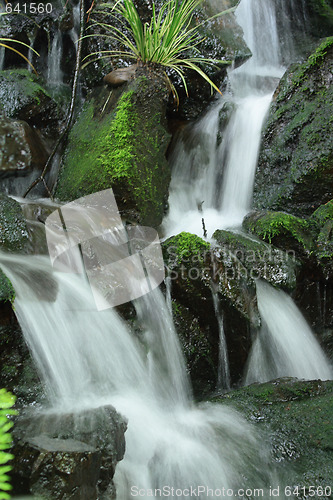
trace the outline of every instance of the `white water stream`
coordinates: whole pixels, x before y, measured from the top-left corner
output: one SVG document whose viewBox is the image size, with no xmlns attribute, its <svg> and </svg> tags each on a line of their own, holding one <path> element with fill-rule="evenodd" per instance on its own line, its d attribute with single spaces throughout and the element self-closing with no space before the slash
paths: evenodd
<svg viewBox="0 0 333 500">
<path fill-rule="evenodd" d="M 258 307 L 263 324 L 253 344 L 249 359 L 249 362 L 245 379 L 245 384 L 268 381 L 280 377 L 286 376 L 309 380 L 318 379 L 327 380 L 333 377 L 332 369 L 328 360 L 301 313 L 290 297 L 281 290 L 277 290 L 263 281 L 257 281 L 257 289 Z"/>
<path fill-rule="evenodd" d="M 262 126 L 275 88 L 284 71 L 280 58 L 279 42 L 277 32 L 274 1 L 242 0 L 239 5 L 236 12 L 238 22 L 244 30 L 244 37 L 253 55 L 247 62 L 238 68 L 228 72 L 228 89 L 224 97 L 218 99 L 205 116 L 190 130 L 186 130 L 176 146 L 172 158 L 172 176 L 169 201 L 169 212 L 163 223 L 163 228 L 166 236 L 177 234 L 183 230 L 203 236 L 202 217 L 210 238 L 215 229 L 239 226 L 251 205 L 254 175 L 257 162 Z M 221 112 L 230 115 L 226 127 L 222 133 L 222 140 L 219 146 L 217 141 Z"/>
<path fill-rule="evenodd" d="M 98 313 L 89 287 L 83 277 L 62 273 L 53 273 L 46 257 L 21 257 L 2 254 L 0 258 L 2 267 L 17 291 L 15 306 L 16 313 L 46 386 L 53 411 L 69 412 L 111 404 L 128 419 L 125 457 L 117 466 L 115 478 L 118 500 L 129 500 L 138 487 L 142 492 L 140 498 L 148 499 L 155 488 L 178 488 L 177 498 L 187 499 L 188 489 L 202 487 L 218 490 L 232 488 L 235 492 L 240 488 L 269 487 L 275 480 L 267 466 L 268 456 L 252 426 L 230 407 L 213 404 L 194 406 L 191 400 L 191 390 L 181 350 L 169 310 L 160 291 L 156 289 L 134 303 L 142 330 L 139 337 L 131 332 L 112 308 Z M 206 489 L 195 497 L 204 500 L 210 497 Z"/>
</svg>

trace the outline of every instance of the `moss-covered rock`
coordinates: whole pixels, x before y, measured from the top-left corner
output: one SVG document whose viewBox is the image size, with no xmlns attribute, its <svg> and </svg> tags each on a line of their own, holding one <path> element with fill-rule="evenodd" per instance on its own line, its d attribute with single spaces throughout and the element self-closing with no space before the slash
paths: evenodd
<svg viewBox="0 0 333 500">
<path fill-rule="evenodd" d="M 264 241 L 286 250 L 294 250 L 300 253 L 309 252 L 313 249 L 316 224 L 310 222 L 309 220 L 300 218 L 284 212 L 260 211 L 255 211 L 248 214 L 243 221 L 243 228 L 249 232 L 257 236 Z"/>
<path fill-rule="evenodd" d="M 55 196 L 62 201 L 69 201 L 111 187 L 115 194 L 117 202 L 123 216 L 155 227 L 161 222 L 167 197 L 170 178 L 170 172 L 165 156 L 170 137 L 164 126 L 166 87 L 164 79 L 151 75 L 141 74 L 126 86 L 124 90 L 102 90 L 86 103 L 71 132 L 61 171 Z"/>
<path fill-rule="evenodd" d="M 280 489 L 290 485 L 306 488 L 307 492 L 302 498 L 310 498 L 308 490 L 309 486 L 324 487 L 331 484 L 330 480 L 333 463 L 333 381 L 311 381 L 307 382 L 290 379 L 280 379 L 275 381 L 262 384 L 255 384 L 229 393 L 219 401 L 223 403 L 230 404 L 245 414 L 248 419 L 259 426 L 262 434 L 271 446 L 272 454 L 272 460 L 278 465 Z M 317 494 L 313 498 L 323 498 L 327 500 L 331 498 L 331 493 L 325 495 Z"/>
<path fill-rule="evenodd" d="M 17 118 L 25 121 L 40 128 L 43 123 L 50 122 L 50 120 L 56 118 L 56 105 L 48 91 L 43 87 L 40 79 L 35 74 L 24 69 L 12 69 L 0 71 L 0 107 L 9 118 Z"/>
<path fill-rule="evenodd" d="M 331 137 L 333 118 L 333 91 L 332 78 L 333 36 L 325 40 L 304 64 L 292 66 L 283 77 L 272 104 L 264 132 L 263 139 L 255 181 L 254 194 L 254 206 L 261 208 L 283 210 L 301 216 L 310 215 L 319 205 L 333 198 L 333 151 Z"/>
</svg>

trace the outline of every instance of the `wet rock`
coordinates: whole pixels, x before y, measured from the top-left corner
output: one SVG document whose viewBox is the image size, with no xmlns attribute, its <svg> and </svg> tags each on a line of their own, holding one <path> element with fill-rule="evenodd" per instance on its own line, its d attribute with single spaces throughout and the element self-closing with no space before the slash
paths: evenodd
<svg viewBox="0 0 333 500">
<path fill-rule="evenodd" d="M 304 64 L 292 66 L 283 77 L 275 94 L 263 135 L 263 139 L 255 181 L 254 192 L 254 206 L 260 208 L 282 210 L 303 217 L 309 215 L 322 204 L 333 198 L 333 153 L 331 137 L 331 120 L 333 105 L 333 76 L 332 72 L 333 38 L 327 38 L 307 60 Z"/>
<path fill-rule="evenodd" d="M 20 252 L 26 252 L 28 248 L 28 233 L 26 224 L 20 204 L 16 201 L 4 194 L 0 193 L 0 219 L 1 223 L 0 230 L 0 245 L 5 251 Z"/>
<path fill-rule="evenodd" d="M 311 20 L 310 25 L 311 32 L 317 35 L 322 36 L 328 36 L 332 34 L 333 22 L 333 4 L 332 0 L 328 0 L 324 1 L 320 0 L 307 0 L 307 7 L 309 12 L 309 16 Z"/>
<path fill-rule="evenodd" d="M 278 469 L 280 490 L 289 485 L 298 486 L 300 492 L 304 486 L 308 495 L 310 485 L 315 492 L 317 487 L 324 487 L 330 484 L 330 478 L 333 465 L 333 441 L 332 426 L 333 404 L 333 381 L 300 381 L 296 379 L 280 379 L 264 384 L 255 384 L 233 391 L 220 400 L 223 404 L 231 405 L 243 413 L 253 423 L 259 428 L 261 434 L 271 448 L 272 462 Z M 329 499 L 331 494 L 321 493 L 319 489 L 317 497 Z"/>
<path fill-rule="evenodd" d="M 57 106 L 48 91 L 42 85 L 42 80 L 27 70 L 21 69 L 11 69 L 0 72 L 0 109 L 2 109 L 8 118 L 14 118 L 25 121 L 30 125 L 38 128 L 47 127 L 57 127 Z"/>
<path fill-rule="evenodd" d="M 1 148 L 0 161 L 0 177 L 4 178 L 13 175 L 26 175 L 27 173 L 35 170 L 40 171 L 44 166 L 48 157 L 45 147 L 36 133 L 26 122 L 13 120 L 0 116 L 0 144 Z"/>
<path fill-rule="evenodd" d="M 251 328 L 255 327 L 260 323 L 255 296 L 255 288 L 253 280 L 247 279 L 247 271 L 239 260 L 233 257 L 231 253 L 217 245 L 212 246 L 197 236 L 184 232 L 165 241 L 162 245 L 167 273 L 172 284 L 172 296 L 176 302 L 176 314 L 180 335 L 183 339 L 184 351 L 190 366 L 192 379 L 196 384 L 212 388 L 216 387 L 216 380 L 218 365 L 219 339 L 219 325 L 213 295 L 214 293 L 219 306 L 219 315 L 223 316 L 222 320 L 227 342 L 232 383 L 238 382 L 241 376 L 251 344 Z M 195 327 L 193 359 L 188 351 L 192 349 L 191 340 L 183 332 L 185 323 L 188 329 Z M 200 359 L 205 355 L 200 349 L 202 336 L 206 336 L 208 359 Z M 197 373 L 195 367 L 200 365 L 205 367 L 208 379 L 203 378 L 203 373 Z M 183 322 L 179 319 L 182 307 L 186 309 Z M 195 361 L 195 366 L 190 364 Z"/>
<path fill-rule="evenodd" d="M 284 212 L 260 211 L 253 211 L 246 216 L 243 222 L 243 228 L 263 240 L 279 248 L 286 250 L 292 250 L 296 252 L 298 256 L 306 256 L 314 249 L 314 239 L 316 231 L 316 224 L 312 223 L 307 219 L 303 219 Z"/>
<path fill-rule="evenodd" d="M 92 447 L 84 443 L 70 439 L 65 440 L 48 438 L 47 436 L 39 436 L 18 443 L 15 448 L 15 454 L 20 457 L 22 465 L 22 473 L 29 474 L 30 492 L 42 499 L 71 499 L 84 500 L 88 498 L 94 500 L 98 498 L 97 484 L 101 460 L 101 453 Z M 21 481 L 21 488 L 16 487 L 16 491 L 24 493 L 24 481 Z M 14 472 L 17 473 L 17 464 Z"/>
<path fill-rule="evenodd" d="M 217 377 L 217 367 L 218 363 L 217 356 L 218 351 L 215 340 L 208 325 L 203 324 L 202 317 L 195 316 L 193 312 L 189 308 L 182 305 L 174 299 L 172 302 L 173 320 L 182 346 L 187 366 L 187 370 L 190 376 L 195 397 L 201 398 L 215 390 Z"/>
<path fill-rule="evenodd" d="M 14 442 L 13 483 L 15 487 L 15 493 L 24 494 L 31 492 L 41 494 L 48 498 L 73 498 L 77 499 L 98 498 L 106 491 L 111 494 L 109 498 L 114 498 L 114 489 L 112 480 L 116 465 L 123 457 L 125 450 L 125 441 L 124 434 L 127 426 L 125 421 L 111 405 L 97 408 L 79 411 L 75 413 L 62 414 L 50 413 L 21 417 L 16 424 L 13 436 Z"/>
<path fill-rule="evenodd" d="M 288 290 L 293 290 L 296 285 L 296 278 L 297 262 L 293 253 L 286 253 L 273 246 L 253 238 L 223 230 L 217 230 L 213 236 L 216 240 L 219 246 L 229 252 L 231 256 L 238 260 L 242 265 L 246 272 L 244 276 L 250 283 L 259 278 L 266 280 L 274 286 Z"/>
<path fill-rule="evenodd" d="M 165 156 L 170 137 L 165 127 L 165 103 L 168 93 L 163 77 L 148 75 L 142 70 L 133 81 L 119 89 L 109 90 L 105 88 L 95 93 L 94 97 L 87 101 L 71 132 L 56 191 L 56 197 L 62 201 L 69 201 L 111 187 L 123 217 L 129 220 L 156 227 L 162 221 L 170 179 L 170 171 Z"/>
<path fill-rule="evenodd" d="M 30 403 L 34 403 L 39 400 L 42 392 L 41 385 L 35 366 L 27 346 L 24 340 L 22 332 L 12 308 L 11 304 L 8 300 L 0 302 L 0 386 L 7 388 L 17 396 L 17 405 L 20 406 Z"/>
</svg>

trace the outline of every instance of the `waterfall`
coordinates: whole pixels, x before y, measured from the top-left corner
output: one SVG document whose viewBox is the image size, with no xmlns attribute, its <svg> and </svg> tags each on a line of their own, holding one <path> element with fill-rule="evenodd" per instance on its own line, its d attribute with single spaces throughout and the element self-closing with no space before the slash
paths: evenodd
<svg viewBox="0 0 333 500">
<path fill-rule="evenodd" d="M 262 281 L 257 281 L 257 290 L 258 306 L 263 324 L 252 346 L 245 380 L 246 384 L 257 382 L 264 382 L 278 377 L 289 376 L 307 380 L 320 379 L 324 380 L 331 379 L 333 375 L 331 366 L 309 326 L 293 301 L 287 294 L 280 290 L 276 290 L 270 285 Z"/>
<path fill-rule="evenodd" d="M 191 400 L 191 392 L 183 358 L 170 313 L 162 295 L 158 289 L 135 301 L 141 334 L 134 334 L 112 308 L 97 312 L 93 296 L 84 276 L 53 272 L 46 257 L 15 256 L 2 253 L 0 257 L 1 266 L 14 285 L 16 291 L 15 310 L 26 339 L 46 386 L 52 410 L 60 414 L 110 404 L 128 419 L 125 457 L 117 466 L 114 480 L 119 500 L 128 500 L 140 489 L 140 498 L 148 499 L 156 488 L 166 491 L 170 488 L 178 489 L 177 497 L 184 500 L 188 497 L 188 490 L 203 488 L 195 497 L 203 500 L 208 497 L 206 487 L 211 490 L 268 487 L 274 480 L 267 465 L 268 456 L 252 426 L 230 407 L 212 404 L 195 407 Z"/>
<path fill-rule="evenodd" d="M 61 67 L 61 62 L 63 49 L 62 42 L 62 35 L 60 31 L 56 31 L 53 37 L 48 57 L 47 80 L 50 84 L 57 86 L 61 85 L 63 82 L 63 73 Z"/>
<path fill-rule="evenodd" d="M 217 389 L 218 391 L 230 389 L 230 376 L 228 354 L 227 346 L 224 329 L 223 320 L 223 315 L 220 310 L 220 307 L 218 295 L 213 289 L 212 294 L 215 314 L 217 319 L 219 332 L 219 355 L 218 372 Z"/>
<path fill-rule="evenodd" d="M 274 5 L 273 1 L 242 0 L 236 11 L 237 20 L 244 32 L 244 37 L 252 53 L 252 57 L 237 69 L 231 69 L 228 74 L 228 90 L 222 98 L 218 98 L 207 113 L 196 125 L 191 127 L 182 134 L 171 158 L 172 172 L 169 201 L 169 212 L 163 223 L 163 228 L 167 237 L 185 230 L 203 236 L 201 219 L 204 218 L 209 238 L 215 229 L 236 227 L 240 225 L 251 204 L 254 177 L 260 143 L 262 126 L 275 88 L 284 71 L 281 60 Z M 222 135 L 222 141 L 219 140 L 219 128 L 221 120 L 226 122 Z"/>
</svg>

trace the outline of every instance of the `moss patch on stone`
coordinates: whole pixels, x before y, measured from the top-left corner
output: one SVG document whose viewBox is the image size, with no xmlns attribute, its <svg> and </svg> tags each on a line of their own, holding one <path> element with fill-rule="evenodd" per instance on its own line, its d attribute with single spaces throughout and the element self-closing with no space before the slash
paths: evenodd
<svg viewBox="0 0 333 500">
<path fill-rule="evenodd" d="M 15 298 L 15 291 L 12 284 L 5 274 L 0 270 L 0 302 L 8 302 L 6 301 L 13 303 Z"/>
<path fill-rule="evenodd" d="M 2 108 L 8 117 L 17 118 L 21 118 L 21 112 L 24 107 L 40 106 L 47 101 L 51 101 L 51 96 L 46 89 L 42 86 L 41 81 L 36 75 L 24 69 L 8 69 L 0 72 L 0 109 Z"/>
<path fill-rule="evenodd" d="M 169 256 L 172 255 L 174 260 L 179 264 L 182 262 L 186 262 L 191 259 L 195 262 L 203 262 L 204 258 L 202 253 L 209 251 L 210 247 L 209 243 L 196 235 L 187 232 L 183 232 L 167 240 L 167 252 Z"/>
<path fill-rule="evenodd" d="M 150 82 L 144 75 L 133 81 L 122 94 L 112 110 L 107 109 L 108 100 L 114 98 L 112 91 L 103 91 L 100 96 L 87 102 L 71 132 L 69 142 L 56 193 L 60 200 L 69 201 L 110 187 L 114 190 L 119 207 L 129 211 L 139 211 L 141 221 L 147 224 L 155 225 L 161 222 L 170 177 L 170 173 L 165 157 L 165 153 L 169 138 L 163 126 L 163 118 L 160 99 L 160 95 L 151 96 L 151 102 L 147 101 L 149 92 L 153 92 Z M 105 99 L 101 107 L 101 97 Z"/>
<path fill-rule="evenodd" d="M 251 233 L 256 235 L 263 240 L 270 243 L 278 241 L 278 237 L 288 237 L 297 241 L 305 250 L 309 250 L 312 248 L 313 240 L 312 228 L 309 221 L 284 212 L 275 212 L 267 211 L 256 217 L 246 217 L 243 223 L 243 227 Z"/>
</svg>

